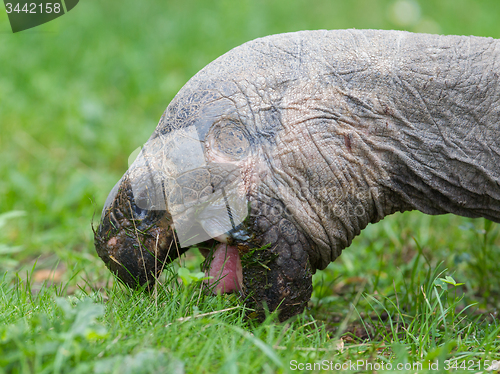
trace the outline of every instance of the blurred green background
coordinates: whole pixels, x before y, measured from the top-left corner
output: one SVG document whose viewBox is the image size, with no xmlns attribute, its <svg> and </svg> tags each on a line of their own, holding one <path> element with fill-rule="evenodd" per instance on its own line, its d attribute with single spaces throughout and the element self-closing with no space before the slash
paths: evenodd
<svg viewBox="0 0 500 374">
<path fill-rule="evenodd" d="M 384 29 L 403 29 L 408 31 L 500 37 L 500 1 L 444 0 L 374 0 L 204 1 L 200 0 L 172 1 L 108 1 L 82 0 L 73 10 L 63 17 L 33 29 L 12 35 L 4 7 L 0 7 L 0 214 L 17 211 L 0 219 L 0 272 L 12 272 L 31 267 L 37 260 L 37 269 L 49 269 L 57 265 L 62 279 L 73 276 L 78 270 L 93 283 L 109 275 L 94 252 L 91 224 L 93 218 L 97 222 L 107 194 L 127 168 L 130 153 L 148 139 L 168 103 L 189 78 L 211 61 L 232 48 L 252 39 L 270 34 L 309 29 L 371 28 Z M 403 262 L 415 248 L 412 236 L 416 237 L 423 246 L 454 255 L 453 262 L 469 261 L 467 243 L 481 233 L 477 222 L 455 217 L 428 217 L 412 213 L 394 217 L 367 229 L 342 258 L 336 271 L 347 276 L 373 271 L 372 263 L 360 261 L 359 254 L 373 253 L 375 262 L 384 261 L 384 254 L 394 249 L 394 256 Z"/>
</svg>

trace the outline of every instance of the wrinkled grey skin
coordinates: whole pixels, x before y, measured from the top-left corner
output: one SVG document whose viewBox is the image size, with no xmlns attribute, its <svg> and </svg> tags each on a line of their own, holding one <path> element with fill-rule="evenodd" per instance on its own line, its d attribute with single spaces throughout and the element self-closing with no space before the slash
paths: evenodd
<svg viewBox="0 0 500 374">
<path fill-rule="evenodd" d="M 500 222 L 500 84 L 500 42 L 490 38 L 417 34 L 397 31 L 339 30 L 335 31 L 308 31 L 270 36 L 249 42 L 228 52 L 204 68 L 184 86 L 167 108 L 145 149 L 158 137 L 194 125 L 208 161 L 196 185 L 175 173 L 176 185 L 198 193 L 193 201 L 203 201 L 201 190 L 209 186 L 207 194 L 226 180 L 239 179 L 233 191 L 248 202 L 248 216 L 229 231 L 230 243 L 237 245 L 243 256 L 244 295 L 260 317 L 264 306 L 272 310 L 279 308 L 282 320 L 301 312 L 308 301 L 312 290 L 311 275 L 337 258 L 368 223 L 373 223 L 397 211 L 419 210 L 428 214 L 452 213 L 468 217 L 482 217 Z M 153 282 L 161 267 L 187 249 L 176 245 L 170 209 L 179 192 L 167 194 L 167 206 L 158 210 L 137 208 L 137 198 L 131 191 L 131 173 L 129 169 L 108 199 L 96 237 L 97 251 L 106 264 L 128 284 Z M 186 161 L 168 151 L 155 153 L 158 160 L 171 157 L 173 163 Z M 250 251 L 265 244 L 271 244 L 266 251 Z M 213 151 L 226 161 L 218 163 Z M 191 199 L 185 194 L 180 207 Z M 232 170 L 219 165 L 237 165 Z"/>
</svg>

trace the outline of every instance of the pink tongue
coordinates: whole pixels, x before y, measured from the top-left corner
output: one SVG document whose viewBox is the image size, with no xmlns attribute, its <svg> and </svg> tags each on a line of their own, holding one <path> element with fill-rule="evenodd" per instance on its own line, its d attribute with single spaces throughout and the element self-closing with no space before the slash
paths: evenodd
<svg viewBox="0 0 500 374">
<path fill-rule="evenodd" d="M 208 274 L 208 275 L 214 277 L 208 281 L 210 285 L 219 281 L 213 289 L 213 293 L 230 293 L 236 291 L 240 291 L 242 288 L 243 281 L 241 261 L 237 247 L 228 245 L 220 242 L 215 249 Z"/>
</svg>

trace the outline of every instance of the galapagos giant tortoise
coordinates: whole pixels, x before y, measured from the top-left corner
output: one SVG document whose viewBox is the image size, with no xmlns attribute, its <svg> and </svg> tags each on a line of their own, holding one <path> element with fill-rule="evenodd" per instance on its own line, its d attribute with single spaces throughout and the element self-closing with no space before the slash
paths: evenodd
<svg viewBox="0 0 500 374">
<path fill-rule="evenodd" d="M 221 279 L 216 289 L 223 292 L 240 291 L 250 306 L 261 312 L 265 304 L 271 310 L 278 309 L 281 321 L 302 312 L 312 293 L 312 274 L 335 260 L 368 223 L 374 223 L 395 212 L 417 210 L 429 214 L 450 213 L 500 222 L 500 41 L 491 38 L 418 34 L 398 31 L 340 30 L 294 32 L 256 39 L 231 50 L 201 70 L 179 92 L 163 114 L 156 129 L 133 164 L 109 194 L 95 238 L 96 251 L 113 273 L 130 286 L 152 284 L 165 263 L 172 261 L 194 244 L 201 247 L 214 247 L 209 273 Z"/>
</svg>

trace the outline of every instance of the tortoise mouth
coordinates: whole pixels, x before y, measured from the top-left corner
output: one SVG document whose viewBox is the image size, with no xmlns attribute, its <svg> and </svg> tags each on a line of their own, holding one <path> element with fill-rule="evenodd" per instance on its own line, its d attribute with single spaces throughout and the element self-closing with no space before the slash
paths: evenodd
<svg viewBox="0 0 500 374">
<path fill-rule="evenodd" d="M 239 248 L 245 248 L 240 243 L 246 243 L 250 237 L 247 232 L 243 218 L 248 212 L 248 206 L 232 202 L 231 193 L 223 194 L 219 198 L 196 205 L 179 209 L 173 215 L 171 211 L 155 209 L 148 209 L 149 205 L 140 199 L 144 196 L 134 193 L 133 184 L 128 177 L 124 177 L 112 190 L 105 204 L 98 230 L 94 232 L 96 251 L 109 269 L 124 283 L 133 288 L 154 284 L 166 265 L 174 260 L 193 246 L 200 248 L 206 259 L 202 267 L 211 278 L 208 282 L 215 293 L 241 291 L 243 282 Z"/>
<path fill-rule="evenodd" d="M 94 234 L 96 251 L 109 269 L 125 284 L 132 288 L 152 286 L 161 274 L 167 264 L 172 262 L 193 246 L 181 247 L 171 221 L 166 215 L 145 230 L 143 222 L 126 219 L 118 220 L 113 211 L 109 210 L 104 216 L 98 229 Z M 240 249 L 246 247 L 235 243 L 233 238 L 228 232 L 213 238 L 209 239 L 196 245 L 205 259 L 201 266 L 203 271 L 211 278 L 206 282 L 214 294 L 222 293 L 241 292 L 243 288 L 243 274 L 240 256 Z"/>
</svg>

